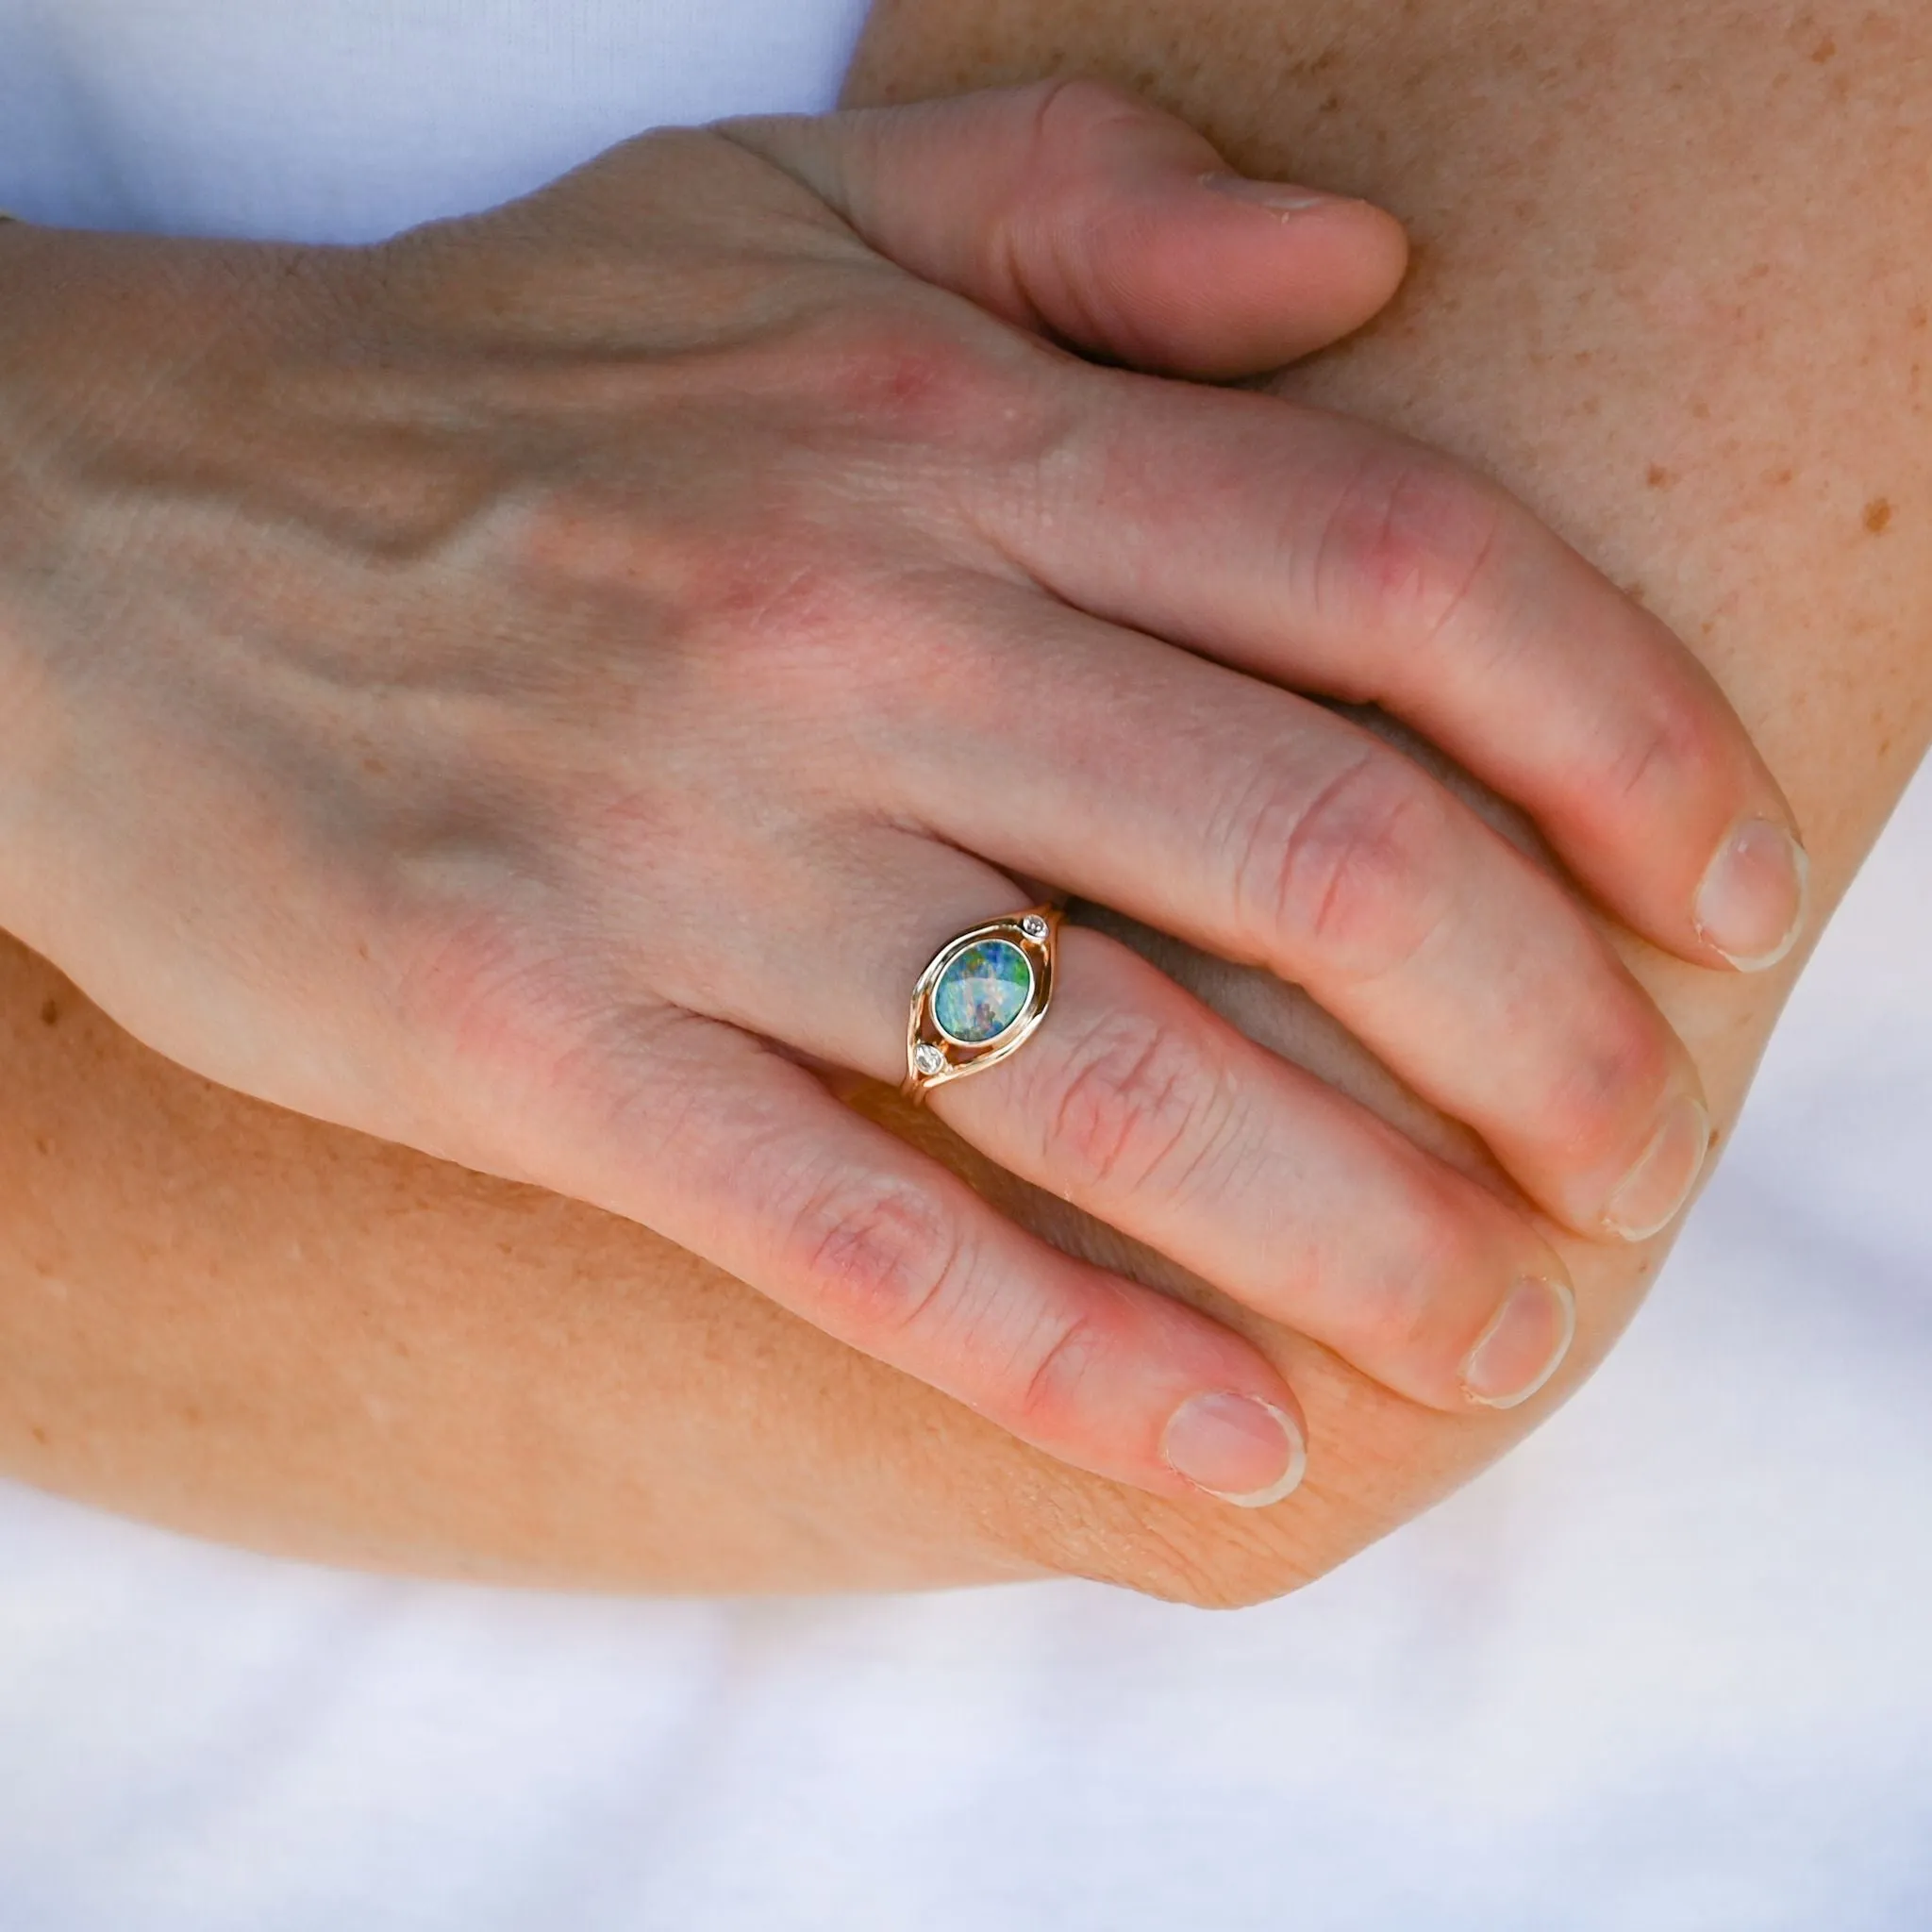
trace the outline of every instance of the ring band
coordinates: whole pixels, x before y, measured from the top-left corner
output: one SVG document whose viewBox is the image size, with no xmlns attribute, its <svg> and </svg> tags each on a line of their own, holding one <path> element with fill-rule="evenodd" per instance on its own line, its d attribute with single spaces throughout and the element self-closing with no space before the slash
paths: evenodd
<svg viewBox="0 0 1932 1932">
<path fill-rule="evenodd" d="M 932 1088 L 989 1068 L 1016 1051 L 1045 1018 L 1052 996 L 1061 909 L 1044 903 L 1024 912 L 980 924 L 954 937 L 934 955 L 916 983 L 908 1020 L 907 1074 L 901 1091 L 916 1104 Z"/>
</svg>

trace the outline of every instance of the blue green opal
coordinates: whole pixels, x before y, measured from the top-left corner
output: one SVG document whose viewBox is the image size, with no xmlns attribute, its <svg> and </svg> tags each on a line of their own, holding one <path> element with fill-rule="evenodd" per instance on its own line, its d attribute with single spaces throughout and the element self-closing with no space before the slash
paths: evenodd
<svg viewBox="0 0 1932 1932">
<path fill-rule="evenodd" d="M 949 962 L 938 979 L 932 997 L 932 1012 L 941 1030 L 960 1044 L 980 1045 L 993 1041 L 1009 1028 L 1024 1012 L 1033 988 L 1033 970 L 1023 949 L 1007 940 L 991 939 L 969 946 Z"/>
</svg>

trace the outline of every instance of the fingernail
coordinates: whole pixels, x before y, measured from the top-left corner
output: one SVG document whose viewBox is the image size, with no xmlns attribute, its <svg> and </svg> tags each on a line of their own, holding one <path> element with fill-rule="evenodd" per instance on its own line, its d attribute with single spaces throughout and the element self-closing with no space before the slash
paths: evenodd
<svg viewBox="0 0 1932 1932">
<path fill-rule="evenodd" d="M 1656 1233 L 1674 1219 L 1692 1191 L 1709 1147 L 1709 1115 L 1694 1096 L 1681 1095 L 1670 1105 L 1643 1154 L 1612 1193 L 1604 1211 L 1606 1229 L 1627 1241 L 1639 1241 Z"/>
<path fill-rule="evenodd" d="M 1802 847 L 1787 830 L 1767 819 L 1750 818 L 1732 829 L 1709 867 L 1697 892 L 1693 917 L 1698 934 L 1741 972 L 1762 971 L 1784 958 L 1797 939 L 1804 924 L 1808 860 Z"/>
<path fill-rule="evenodd" d="M 1549 1380 L 1569 1350 L 1575 1330 L 1574 1297 L 1566 1285 L 1541 1277 L 1527 1276 L 1517 1282 L 1462 1366 L 1460 1381 L 1466 1393 L 1474 1401 L 1495 1408 L 1514 1407 L 1530 1397 Z"/>
<path fill-rule="evenodd" d="M 1220 1391 L 1192 1397 L 1171 1417 L 1161 1445 L 1166 1461 L 1182 1477 L 1219 1499 L 1241 1507 L 1261 1507 L 1285 1498 L 1298 1487 L 1306 1471 L 1307 1456 L 1301 1430 L 1287 1412 L 1257 1398 Z"/>
<path fill-rule="evenodd" d="M 1202 185 L 1218 193 L 1252 203 L 1283 214 L 1305 212 L 1332 206 L 1344 198 L 1291 185 L 1257 180 L 1232 174 L 1211 173 L 1199 177 Z"/>
</svg>

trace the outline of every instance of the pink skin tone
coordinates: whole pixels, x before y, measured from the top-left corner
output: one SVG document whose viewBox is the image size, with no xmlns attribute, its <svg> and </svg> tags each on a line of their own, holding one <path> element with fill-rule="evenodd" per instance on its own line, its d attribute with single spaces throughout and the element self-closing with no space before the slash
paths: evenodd
<svg viewBox="0 0 1932 1932">
<path fill-rule="evenodd" d="M 1177 122 L 1099 89 L 1044 87 L 928 109 L 735 125 L 632 142 L 523 205 L 367 251 L 302 251 L 5 232 L 15 288 L 0 353 L 45 357 L 47 409 L 0 491 L 0 525 L 60 568 L 0 575 L 1 920 L 152 1047 L 242 1092 L 593 1204 L 653 1228 L 1067 1462 L 1153 1492 L 1266 1504 L 1294 1487 L 1307 1445 L 1293 1391 L 1260 1351 L 1199 1310 L 1058 1251 L 826 1091 L 851 1074 L 897 1080 L 911 981 L 948 936 L 1060 888 L 1305 985 L 1420 1095 L 1484 1135 L 1501 1171 L 1474 1179 L 1244 1036 L 1104 932 L 1069 929 L 1050 1021 L 1010 1063 L 934 1095 L 934 1113 L 981 1150 L 1417 1402 L 1447 1412 L 1524 1401 L 1557 1366 L 1574 1321 L 1568 1274 L 1547 1229 L 1634 1240 L 1667 1222 L 1693 1185 L 1707 1138 L 1690 1056 L 1565 889 L 1402 753 L 1305 693 L 1382 704 L 1520 807 L 1577 879 L 1653 942 L 1714 972 L 1776 958 L 1801 920 L 1803 875 L 1787 805 L 1715 687 L 1676 641 L 1495 488 L 1402 440 L 1323 411 L 1078 362 L 1047 337 L 1161 375 L 1225 376 L 1287 361 L 1359 325 L 1395 287 L 1401 233 L 1365 204 L 1227 185 L 1219 155 Z M 149 292 L 132 381 L 106 394 L 90 370 L 130 283 Z"/>
</svg>

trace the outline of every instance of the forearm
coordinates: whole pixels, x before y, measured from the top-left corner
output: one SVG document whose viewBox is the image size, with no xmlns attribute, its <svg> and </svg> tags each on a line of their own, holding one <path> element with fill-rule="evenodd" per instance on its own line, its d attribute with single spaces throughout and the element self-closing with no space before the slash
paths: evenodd
<svg viewBox="0 0 1932 1932">
<path fill-rule="evenodd" d="M 181 1071 L 111 1024 L 55 972 L 3 937 L 0 943 L 0 1470 L 129 1514 L 257 1547 L 351 1565 L 657 1592 L 915 1587 L 1018 1573 L 1026 1454 L 995 1430 L 850 1350 L 633 1224 L 255 1102 Z M 1002 1475 L 1013 1488 L 1012 1524 L 980 1490 Z M 946 1470 L 973 1471 L 955 1506 Z"/>
<path fill-rule="evenodd" d="M 1065 1567 L 1213 1601 L 1280 1590 L 1335 1561 L 1491 1457 L 1541 1413 L 1449 1420 L 1388 1398 L 1321 1353 L 1224 1307 L 1289 1364 L 1319 1445 L 1303 1494 L 1259 1518 L 1138 1497 L 1045 1461 L 942 1399 L 841 1348 L 627 1224 L 237 1100 L 145 1056 L 61 993 L 48 1027 L 40 969 L 13 964 L 0 1390 L 8 1465 L 50 1485 L 209 1531 L 339 1558 L 646 1589 L 882 1587 Z M 1841 299 L 1883 239 L 1848 219 L 1874 169 L 1890 172 L 1887 221 L 1902 232 L 1932 216 L 1927 168 L 1908 126 L 1848 146 L 1828 89 L 1906 99 L 1917 83 L 1896 53 L 1765 48 L 1759 21 L 1642 15 L 1408 16 L 1399 29 L 1342 8 L 1283 31 L 1268 9 L 989 8 L 972 32 L 938 6 L 896 8 L 874 31 L 866 83 L 912 93 L 974 83 L 990 46 L 1014 76 L 1064 64 L 1131 79 L 1192 75 L 1180 104 L 1250 164 L 1296 170 L 1387 200 L 1422 236 L 1421 269 L 1391 323 L 1296 379 L 1301 392 L 1386 419 L 1478 460 L 1650 599 L 1706 656 L 1753 725 L 1802 815 L 1825 904 L 1843 885 L 1923 745 L 1932 696 L 1921 648 L 1932 574 L 1912 531 L 1929 498 L 1909 371 L 1917 268 L 1902 263 L 1885 304 Z M 1734 1112 L 1790 974 L 1751 981 L 1665 965 L 1633 946 L 1632 958 L 1695 1049 L 1723 1115 Z M 1414 1121 L 1391 1088 L 1280 988 L 1174 956 L 1245 1026 Z M 1586 1316 L 1579 1375 L 1626 1320 L 1657 1252 L 1572 1249 Z M 1766 101 L 1809 86 L 1810 108 L 1727 120 L 1722 90 Z M 1716 68 L 1673 96 L 1668 79 L 1690 56 Z M 1572 41 L 1587 29 L 1616 43 L 1583 59 Z"/>
<path fill-rule="evenodd" d="M 1278 384 L 1284 392 L 1385 421 L 1486 468 L 1674 625 L 1724 686 L 1794 803 L 1814 860 L 1814 932 L 1847 883 L 1924 749 L 1932 721 L 1931 443 L 1921 387 L 1932 280 L 1913 239 L 1932 228 L 1932 142 L 1917 111 L 1928 78 L 1926 30 L 1910 9 L 1816 8 L 1768 33 L 1763 9 L 1440 5 L 1391 12 L 1369 0 L 1290 11 L 1270 0 L 944 8 L 933 0 L 900 0 L 878 8 L 851 89 L 855 100 L 899 99 L 1059 72 L 1107 76 L 1147 91 L 1204 127 L 1239 164 L 1373 197 L 1407 222 L 1419 249 L 1405 294 L 1368 332 Z M 1511 1428 L 1447 1424 L 1390 1404 L 1284 1340 L 1284 1359 L 1309 1406 L 1313 1436 L 1349 1445 L 1310 1471 L 1307 1495 L 1278 1513 L 1277 1578 L 1310 1574 L 1356 1543 L 1391 1499 L 1458 1478 L 1493 1454 Z M 1697 1057 L 1722 1130 L 1729 1127 L 1799 960 L 1756 978 L 1694 972 L 1630 941 L 1627 956 Z M 1583 1328 L 1566 1385 L 1573 1387 L 1629 1317 L 1661 1254 L 1572 1247 Z M 1200 963 L 1192 970 L 1250 1029 L 1306 1054 L 1311 1021 L 1290 992 Z M 1224 1568 L 1268 1581 L 1236 1552 Z"/>
</svg>

